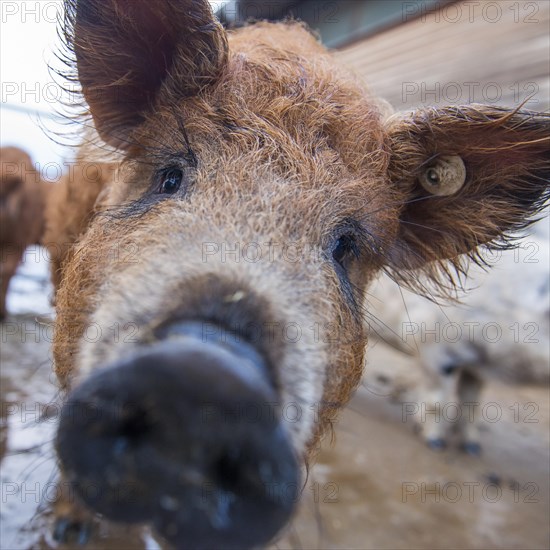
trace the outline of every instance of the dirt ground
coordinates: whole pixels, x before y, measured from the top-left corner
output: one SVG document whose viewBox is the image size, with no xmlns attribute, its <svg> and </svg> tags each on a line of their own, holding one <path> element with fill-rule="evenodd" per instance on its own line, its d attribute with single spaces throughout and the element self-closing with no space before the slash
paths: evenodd
<svg viewBox="0 0 550 550">
<path fill-rule="evenodd" d="M 479 458 L 467 457 L 451 446 L 447 451 L 437 453 L 427 449 L 415 433 L 412 421 L 404 412 L 416 381 L 416 370 L 410 359 L 379 343 L 371 348 L 363 386 L 336 424 L 334 442 L 326 441 L 315 467 L 310 472 L 296 520 L 274 548 L 282 549 L 485 548 L 549 548 L 550 474 L 549 388 L 506 386 L 491 382 L 483 396 L 483 403 L 492 408 L 483 425 L 483 455 Z M 10 304 L 24 304 L 1 325 L 1 363 L 0 472 L 2 497 L 0 515 L 0 549 L 7 550 L 34 548 L 59 548 L 51 536 L 51 504 L 55 498 L 56 465 L 51 443 L 55 429 L 57 389 L 50 368 L 51 315 L 44 305 L 49 288 L 44 271 L 35 271 L 23 270 L 14 283 Z M 152 549 L 160 547 L 148 531 L 115 527 L 100 522 L 87 548 Z"/>
</svg>

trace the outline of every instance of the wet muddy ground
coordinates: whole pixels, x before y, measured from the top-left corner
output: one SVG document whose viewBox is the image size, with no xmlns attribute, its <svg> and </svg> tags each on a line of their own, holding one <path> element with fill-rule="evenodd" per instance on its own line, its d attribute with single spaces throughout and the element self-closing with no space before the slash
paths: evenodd
<svg viewBox="0 0 550 550">
<path fill-rule="evenodd" d="M 409 358 L 379 343 L 371 348 L 364 384 L 335 425 L 334 442 L 326 440 L 316 465 L 310 472 L 296 521 L 274 548 L 378 549 L 387 548 L 549 548 L 550 478 L 549 392 L 547 388 L 489 384 L 482 400 L 489 408 L 483 426 L 483 456 L 476 458 L 466 456 L 453 447 L 438 453 L 428 450 L 416 434 L 410 417 L 403 414 L 408 401 L 414 398 L 417 371 Z M 44 262 L 27 263 L 12 284 L 9 305 L 13 314 L 2 324 L 0 449 L 1 471 L 0 549 L 59 548 L 51 536 L 51 506 L 56 494 L 56 465 L 51 445 L 56 423 L 56 387 L 51 372 L 50 342 L 52 317 L 46 301 L 50 290 Z M 115 527 L 99 522 L 87 548 L 160 548 L 148 531 Z"/>
</svg>

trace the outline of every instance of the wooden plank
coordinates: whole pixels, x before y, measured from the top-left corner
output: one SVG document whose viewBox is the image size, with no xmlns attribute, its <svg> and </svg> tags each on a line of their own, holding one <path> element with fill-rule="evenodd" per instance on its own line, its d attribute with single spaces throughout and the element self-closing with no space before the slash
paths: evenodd
<svg viewBox="0 0 550 550">
<path fill-rule="evenodd" d="M 452 83 L 458 83 L 461 96 L 456 103 L 463 103 L 469 99 L 470 93 L 474 88 L 473 101 L 516 106 L 534 91 L 537 102 L 533 101 L 527 107 L 543 110 L 550 108 L 550 76 L 550 2 L 543 0 L 535 2 L 501 0 L 502 16 L 498 22 L 492 23 L 482 16 L 479 6 L 473 21 L 466 17 L 456 23 L 444 21 L 443 15 L 428 14 L 424 20 L 417 19 L 352 45 L 338 52 L 337 56 L 369 84 L 371 89 L 392 103 L 395 108 L 402 109 L 433 103 L 455 103 L 449 93 L 458 88 Z M 533 6 L 537 6 L 536 23 L 515 20 L 518 14 L 524 18 L 533 11 Z M 469 2 L 458 2 L 457 6 L 467 15 Z M 428 93 L 421 94 L 422 89 L 427 92 L 438 88 L 441 92 L 438 97 Z M 417 94 L 403 94 L 404 90 L 412 91 L 416 84 L 420 90 Z"/>
</svg>

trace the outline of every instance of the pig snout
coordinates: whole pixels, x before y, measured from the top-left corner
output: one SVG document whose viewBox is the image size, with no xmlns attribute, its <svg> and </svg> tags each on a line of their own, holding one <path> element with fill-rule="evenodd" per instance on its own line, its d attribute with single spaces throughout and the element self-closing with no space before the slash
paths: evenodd
<svg viewBox="0 0 550 550">
<path fill-rule="evenodd" d="M 252 345 L 242 341 L 203 342 L 198 323 L 178 323 L 164 329 L 161 340 L 93 374 L 70 394 L 62 410 L 56 444 L 63 471 L 79 496 L 91 509 L 115 521 L 151 523 L 157 531 L 178 548 L 247 548 L 265 544 L 286 524 L 292 514 L 299 489 L 298 464 L 277 408 L 277 393 L 266 363 Z"/>
</svg>

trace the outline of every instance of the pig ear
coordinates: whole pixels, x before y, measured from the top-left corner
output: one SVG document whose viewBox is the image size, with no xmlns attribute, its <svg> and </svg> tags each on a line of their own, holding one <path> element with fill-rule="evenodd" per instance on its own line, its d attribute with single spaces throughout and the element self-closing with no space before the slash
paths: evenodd
<svg viewBox="0 0 550 550">
<path fill-rule="evenodd" d="M 417 110 L 407 115 L 395 115 L 387 121 L 390 154 L 389 175 L 392 184 L 402 192 L 404 197 L 398 240 L 389 253 L 389 259 L 394 271 L 422 268 L 435 278 L 450 263 L 460 269 L 465 254 L 479 261 L 478 245 L 502 248 L 509 245 L 512 232 L 525 228 L 532 220 L 532 216 L 543 207 L 549 196 L 550 184 L 550 119 L 549 115 L 477 105 L 469 105 L 464 107 L 429 108 Z"/>
<path fill-rule="evenodd" d="M 170 79 L 177 83 L 177 93 L 181 96 L 191 96 L 216 79 L 226 60 L 227 46 L 225 31 L 214 18 L 207 0 L 66 0 L 65 38 L 76 62 L 77 76 L 97 129 L 103 139 L 114 146 L 123 146 L 133 128 L 141 122 L 153 105 L 161 85 Z"/>
</svg>

